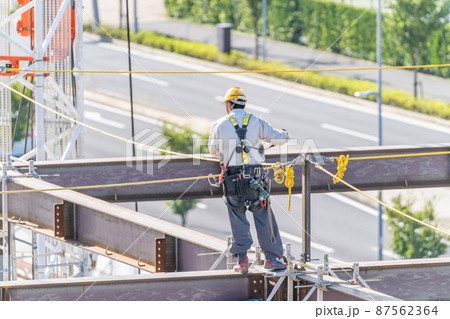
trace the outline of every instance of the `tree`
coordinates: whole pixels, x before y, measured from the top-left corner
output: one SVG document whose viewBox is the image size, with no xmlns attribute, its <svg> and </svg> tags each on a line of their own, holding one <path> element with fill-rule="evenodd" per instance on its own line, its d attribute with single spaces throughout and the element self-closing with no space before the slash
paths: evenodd
<svg viewBox="0 0 450 319">
<path fill-rule="evenodd" d="M 168 123 L 164 123 L 163 128 L 162 135 L 167 139 L 167 143 L 170 150 L 182 153 L 188 154 L 192 154 L 197 152 L 204 151 L 204 148 L 196 149 L 194 147 L 194 135 L 192 131 L 187 127 L 183 127 L 181 128 L 174 125 Z M 188 212 L 194 208 L 198 204 L 199 200 L 172 200 L 167 202 L 167 204 L 171 209 L 174 214 L 180 215 L 182 227 L 186 225 L 186 220 Z M 207 138 L 207 136 L 203 136 L 200 138 Z"/>
<path fill-rule="evenodd" d="M 29 102 L 17 94 L 13 92 L 11 94 L 11 120 L 12 118 L 11 127 L 11 135 L 17 122 L 16 134 L 13 142 L 22 140 L 25 136 L 26 125 L 27 117 L 27 104 L 30 108 Z M 31 93 L 29 89 L 24 89 L 24 87 L 17 83 L 11 85 L 14 89 L 26 95 L 27 96 L 31 96 Z M 20 113 L 19 112 L 19 107 L 21 108 Z"/>
<path fill-rule="evenodd" d="M 408 259 L 413 258 L 430 258 L 437 257 L 446 251 L 447 246 L 442 240 L 444 236 L 429 228 L 399 214 L 392 210 L 387 209 L 388 223 L 389 228 L 392 238 L 391 247 L 395 253 L 400 255 Z M 409 200 L 404 204 L 401 195 L 393 198 L 394 207 L 410 216 L 423 221 L 429 224 L 433 223 L 434 219 L 434 202 L 430 200 L 426 202 L 424 208 L 414 213 L 412 210 L 413 201 Z"/>
<path fill-rule="evenodd" d="M 450 0 L 391 0 L 390 7 L 393 13 L 394 29 L 397 33 L 398 44 L 403 47 L 407 55 L 409 55 L 412 65 L 418 65 L 420 57 L 433 37 L 434 32 L 444 27 L 445 24 L 448 23 L 448 16 L 450 13 Z M 417 92 L 418 80 L 417 82 L 418 69 L 414 69 L 414 96 L 417 97 Z"/>
</svg>

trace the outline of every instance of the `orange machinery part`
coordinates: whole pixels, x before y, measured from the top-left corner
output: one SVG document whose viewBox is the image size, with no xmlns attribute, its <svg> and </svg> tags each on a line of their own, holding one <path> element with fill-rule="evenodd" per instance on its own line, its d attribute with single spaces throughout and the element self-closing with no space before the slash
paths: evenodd
<svg viewBox="0 0 450 319">
<path fill-rule="evenodd" d="M 34 20 L 34 8 L 31 9 L 21 14 L 21 18 L 18 22 L 16 27 L 17 31 L 21 36 L 27 37 L 32 36 L 33 47 L 35 39 Z M 71 10 L 71 40 L 73 44 L 75 36 L 75 5 Z M 32 1 L 30 0 L 18 0 L 19 5 L 23 6 Z M 31 20 L 33 16 L 33 24 Z M 30 15 L 30 10 L 32 11 Z"/>
<path fill-rule="evenodd" d="M 31 19 L 32 15 L 34 18 L 34 8 L 32 8 L 21 15 L 21 20 L 18 21 L 16 28 L 17 28 L 17 32 L 22 36 L 27 36 L 29 37 L 31 33 L 32 35 L 32 40 L 34 45 L 34 22 L 32 26 L 31 23 Z M 32 1 L 30 0 L 18 0 L 19 5 L 23 6 Z M 31 14 L 30 15 L 30 10 L 31 10 Z"/>
<path fill-rule="evenodd" d="M 12 69 L 19 69 L 19 65 L 20 61 L 34 61 L 36 60 L 32 57 L 24 56 L 0 56 L 0 61 L 9 61 Z M 0 76 L 12 76 L 17 74 L 20 72 L 14 71 L 9 71 L 7 72 L 0 72 Z M 35 76 L 35 72 L 30 72 L 25 75 L 27 77 L 31 76 Z M 49 73 L 44 73 L 44 76 L 49 76 Z M 48 60 L 48 58 L 44 58 L 44 62 Z"/>
</svg>

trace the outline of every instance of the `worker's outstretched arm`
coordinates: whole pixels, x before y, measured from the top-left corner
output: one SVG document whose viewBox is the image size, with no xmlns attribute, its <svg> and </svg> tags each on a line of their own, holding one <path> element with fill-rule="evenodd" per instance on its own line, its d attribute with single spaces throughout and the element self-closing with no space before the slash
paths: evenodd
<svg viewBox="0 0 450 319">
<path fill-rule="evenodd" d="M 269 123 L 262 119 L 259 119 L 260 123 L 260 130 L 259 135 L 262 140 L 266 142 L 270 143 L 274 145 L 280 145 L 286 143 L 289 139 L 289 135 L 287 131 L 283 129 L 274 129 Z"/>
</svg>

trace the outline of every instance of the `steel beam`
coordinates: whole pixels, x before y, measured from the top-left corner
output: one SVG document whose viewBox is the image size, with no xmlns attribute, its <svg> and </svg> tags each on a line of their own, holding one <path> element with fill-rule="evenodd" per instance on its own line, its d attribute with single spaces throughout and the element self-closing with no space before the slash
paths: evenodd
<svg viewBox="0 0 450 319">
<path fill-rule="evenodd" d="M 14 282 L 0 282 L 0 300 L 17 301 L 45 300 L 82 301 L 117 301 L 122 300 L 135 301 L 236 301 L 252 299 L 261 295 L 259 286 L 254 284 L 263 280 L 263 273 L 254 273 L 247 276 L 239 274 L 230 270 L 193 272 L 127 276 L 116 276 L 112 278 L 81 278 L 42 280 Z"/>
<path fill-rule="evenodd" d="M 197 301 L 236 301 L 252 299 L 264 299 L 264 272 L 252 272 L 247 275 L 243 275 L 230 270 L 222 270 L 220 271 L 192 272 L 126 276 L 116 276 L 112 278 L 79 278 L 25 281 L 17 282 L 0 282 L 0 289 L 2 293 L 2 299 L 8 301 L 27 301 L 50 300 L 71 301 L 75 300 L 86 301 L 100 301 L 104 300 L 111 301 Z M 372 301 L 399 301 L 399 299 L 371 289 L 350 284 L 342 280 L 328 276 L 324 276 L 325 281 L 331 284 L 324 293 L 324 300 L 347 301 L 367 300 Z M 302 284 L 314 284 L 318 279 L 316 275 L 310 274 L 301 275 Z"/>
<path fill-rule="evenodd" d="M 79 193 L 65 190 L 61 191 L 8 194 L 9 216 L 11 221 L 45 235 L 50 236 L 94 252 L 152 272 L 156 270 L 157 260 L 162 262 L 166 271 L 183 270 L 206 270 L 210 268 L 217 256 L 213 255 L 197 255 L 207 253 L 223 251 L 226 247 L 225 241 L 146 215 Z M 9 190 L 28 190 L 59 187 L 47 182 L 33 178 L 27 178 L 17 172 L 9 171 L 9 176 L 13 177 L 8 183 Z M 158 239 L 165 239 L 164 257 L 158 256 L 159 252 L 156 245 Z"/>
<path fill-rule="evenodd" d="M 220 171 L 217 163 L 204 161 L 198 162 L 188 158 L 174 157 L 156 157 L 151 161 L 143 159 L 129 163 L 125 158 L 67 161 L 63 163 L 59 162 L 36 163 L 36 171 L 47 181 L 60 186 L 77 186 L 145 181 L 186 177 L 204 176 L 210 174 L 218 174 Z M 344 178 L 348 182 L 363 190 L 395 189 L 425 187 L 450 186 L 450 154 L 413 157 L 407 157 L 353 161 L 349 162 Z M 109 201 L 157 200 L 175 199 L 191 185 L 193 181 L 184 181 L 150 185 L 92 189 L 80 192 Z M 374 147 L 370 148 L 328 149 L 320 150 L 320 155 L 329 157 L 347 154 L 351 157 L 364 157 L 378 155 L 409 154 L 417 153 L 450 151 L 450 143 L 441 145 L 421 146 Z M 351 191 L 348 187 L 340 183 L 334 184 L 329 176 L 311 166 L 311 193 L 318 193 Z M 209 198 L 222 196 L 221 188 L 211 187 L 207 180 L 197 180 L 182 197 L 184 198 Z M 301 165 L 294 167 L 295 183 L 292 192 L 297 193 L 302 193 L 302 172 Z M 278 154 L 266 155 L 266 161 L 273 162 L 291 160 L 299 154 L 292 152 L 282 157 Z M 287 194 L 287 188 L 283 185 L 272 183 L 272 195 Z M 336 173 L 336 162 L 328 162 L 323 165 L 327 170 Z M 22 167 L 24 171 L 29 168 Z M 271 171 L 269 176 L 273 177 Z"/>
</svg>

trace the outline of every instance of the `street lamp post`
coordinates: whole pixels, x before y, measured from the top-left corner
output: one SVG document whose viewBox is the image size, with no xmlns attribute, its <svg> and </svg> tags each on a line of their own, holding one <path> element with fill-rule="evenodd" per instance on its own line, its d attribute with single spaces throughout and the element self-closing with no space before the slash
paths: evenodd
<svg viewBox="0 0 450 319">
<path fill-rule="evenodd" d="M 262 17 L 263 21 L 262 26 L 262 58 L 264 62 L 266 59 L 266 50 L 267 22 L 267 0 L 263 0 L 262 3 Z"/>
<path fill-rule="evenodd" d="M 378 144 L 379 146 L 383 145 L 382 136 L 382 72 L 381 68 L 382 64 L 382 23 L 381 4 L 382 0 L 378 0 L 377 21 L 377 56 L 378 76 L 377 86 L 378 88 L 377 96 L 378 108 Z M 378 251 L 378 259 L 381 260 L 383 259 L 383 255 L 382 251 L 383 245 L 383 224 L 382 220 L 383 214 L 383 208 L 381 204 L 378 204 L 378 211 L 379 215 L 378 224 L 379 228 L 378 233 L 379 234 L 378 243 L 379 248 Z M 378 193 L 378 198 L 381 202 L 382 198 L 382 194 L 380 190 Z"/>
<path fill-rule="evenodd" d="M 381 25 L 382 21 L 381 8 L 381 1 L 383 0 L 378 0 L 377 19 L 377 42 L 376 46 L 377 50 L 377 63 L 378 71 L 377 88 L 377 92 L 372 91 L 372 90 L 360 92 L 355 92 L 353 96 L 361 98 L 366 98 L 370 96 L 377 96 L 378 112 L 378 146 L 383 146 L 382 137 L 382 72 L 381 68 L 382 64 L 382 30 Z M 383 208 L 381 204 L 378 204 L 378 260 L 383 260 L 383 255 L 382 251 L 383 249 L 383 224 L 382 220 L 383 216 Z M 378 200 L 382 201 L 382 194 L 380 190 L 378 193 Z"/>
</svg>

